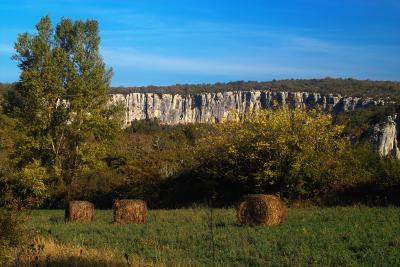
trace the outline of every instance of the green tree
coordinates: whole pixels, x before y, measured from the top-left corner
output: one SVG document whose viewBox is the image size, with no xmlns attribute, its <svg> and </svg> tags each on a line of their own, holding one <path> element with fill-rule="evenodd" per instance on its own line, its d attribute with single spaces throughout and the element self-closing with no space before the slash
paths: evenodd
<svg viewBox="0 0 400 267">
<path fill-rule="evenodd" d="M 23 185 L 25 180 L 28 184 L 34 181 L 40 190 L 37 195 L 43 198 L 45 185 L 59 186 L 68 195 L 68 186 L 86 172 L 104 164 L 101 159 L 105 154 L 107 145 L 120 130 L 120 107 L 108 105 L 108 93 L 112 73 L 112 69 L 107 69 L 99 52 L 100 40 L 98 30 L 98 24 L 96 20 L 76 21 L 63 18 L 54 29 L 48 16 L 44 16 L 36 26 L 37 32 L 32 35 L 25 33 L 19 35 L 15 45 L 16 53 L 13 58 L 18 61 L 18 65 L 21 70 L 20 79 L 12 96 L 8 98 L 8 111 L 17 121 L 18 134 L 15 139 L 16 148 L 12 156 L 13 161 L 20 172 L 16 175 Z M 42 177 L 42 181 L 37 181 L 37 177 Z M 36 172 L 42 175 L 36 176 Z"/>
</svg>

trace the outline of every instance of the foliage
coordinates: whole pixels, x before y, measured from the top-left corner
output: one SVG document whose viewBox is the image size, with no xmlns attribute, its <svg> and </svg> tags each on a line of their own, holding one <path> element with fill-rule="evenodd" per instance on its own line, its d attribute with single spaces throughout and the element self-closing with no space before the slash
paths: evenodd
<svg viewBox="0 0 400 267">
<path fill-rule="evenodd" d="M 146 225 L 128 225 L 124 226 L 111 224 L 112 210 L 98 210 L 94 221 L 90 224 L 70 223 L 66 224 L 62 222 L 63 210 L 34 210 L 29 226 L 48 238 L 53 238 L 65 246 L 78 245 L 88 248 L 105 249 L 116 252 L 116 257 L 140 258 L 149 263 L 164 264 L 168 266 L 345 266 L 398 266 L 400 262 L 400 224 L 398 207 L 380 207 L 370 208 L 362 206 L 348 207 L 320 208 L 316 207 L 300 208 L 289 208 L 287 220 L 282 225 L 274 227 L 263 227 L 237 226 L 234 209 L 213 209 L 213 219 L 210 218 L 210 208 L 199 208 L 168 210 L 150 210 Z"/>
<path fill-rule="evenodd" d="M 346 164 L 343 160 L 349 148 L 349 142 L 342 136 L 343 126 L 332 124 L 332 117 L 312 111 L 290 110 L 286 108 L 280 108 L 274 111 L 265 110 L 240 122 L 221 124 L 219 136 L 222 145 L 219 151 L 213 155 L 202 167 L 207 170 L 210 176 L 217 176 L 213 179 L 218 182 L 218 177 L 235 184 L 237 188 L 242 188 L 240 193 L 263 193 L 267 192 L 281 195 L 288 198 L 308 198 L 316 196 L 329 189 L 333 183 L 346 179 Z"/>
<path fill-rule="evenodd" d="M 389 193 L 394 196 L 398 191 L 395 180 L 396 166 L 395 164 L 386 171 L 383 168 L 388 159 L 380 159 L 368 142 L 350 146 L 348 140 L 340 135 L 336 137 L 347 145 L 342 153 L 330 151 L 322 156 L 322 170 L 318 164 L 318 157 L 304 165 L 300 164 L 302 168 L 309 167 L 303 171 L 300 167 L 300 175 L 293 175 L 281 180 L 278 176 L 271 177 L 277 184 L 271 185 L 261 176 L 254 176 L 255 164 L 259 158 L 249 159 L 245 150 L 238 150 L 240 143 L 237 133 L 240 125 L 233 124 L 225 129 L 226 125 L 210 125 L 206 124 L 169 126 L 159 124 L 155 121 L 138 121 L 117 138 L 106 150 L 100 161 L 95 161 L 91 168 L 82 169 L 81 174 L 70 182 L 68 189 L 70 199 L 91 200 L 98 207 L 106 208 L 112 206 L 114 199 L 121 198 L 138 198 L 146 200 L 151 208 L 158 207 L 180 207 L 213 199 L 214 204 L 229 205 L 243 194 L 255 192 L 265 192 L 280 193 L 288 200 L 321 197 L 331 203 L 342 204 L 357 201 L 373 204 L 397 203 L 395 198 L 386 202 L 385 198 Z M 2 175 L 0 175 L 0 189 L 7 206 L 17 206 L 26 196 L 19 194 L 21 183 L 16 183 L 13 170 L 4 165 Z M 57 188 L 52 187 L 46 192 L 51 195 L 42 205 L 48 207 L 61 207 L 64 202 L 66 188 L 61 187 Z M 234 155 L 226 153 L 228 145 L 235 145 L 236 152 L 244 153 L 243 158 L 232 158 L 238 162 L 227 160 Z M 257 156 L 263 154 L 253 146 L 249 151 Z M 260 136 L 268 136 L 267 130 L 259 128 Z M 298 151 L 295 158 L 300 160 L 301 153 L 311 156 L 304 152 Z M 301 186 L 287 187 L 286 183 L 296 183 Z M 251 128 L 243 128 L 241 132 L 246 133 Z M 285 165 L 281 164 L 281 170 L 285 171 Z M 242 142 L 248 146 L 250 142 Z M 47 181 L 52 182 L 51 176 Z M 314 170 L 310 166 L 317 166 Z M 333 161 L 327 161 L 331 157 Z M 302 179 L 306 181 L 302 185 Z"/>
<path fill-rule="evenodd" d="M 342 180 L 335 184 L 331 191 L 323 197 L 322 205 L 344 205 L 357 203 L 361 203 L 374 206 L 379 205 L 400 205 L 400 180 L 399 182 L 400 167 L 399 160 L 388 157 L 381 158 L 372 147 L 371 143 L 363 141 L 352 146 L 352 153 L 347 154 L 351 156 L 344 159 L 348 164 L 347 170 L 350 172 L 348 180 Z"/>
<path fill-rule="evenodd" d="M 151 207 L 158 206 L 166 207 L 168 205 L 161 195 L 165 193 L 166 189 L 162 187 L 163 183 L 168 182 L 170 178 L 186 170 L 192 169 L 197 164 L 196 147 L 201 146 L 200 141 L 204 138 L 210 136 L 210 125 L 179 125 L 175 126 L 161 125 L 156 121 L 139 121 L 132 124 L 114 143 L 114 149 L 106 159 L 108 166 L 113 169 L 114 173 L 118 173 L 113 177 L 121 177 L 120 181 L 122 182 L 114 192 L 114 194 L 130 198 L 140 198 L 149 201 Z"/>
<path fill-rule="evenodd" d="M 45 168 L 41 166 L 40 162 L 34 160 L 34 162 L 21 168 L 19 172 L 14 175 L 8 175 L 5 182 L 6 188 L 5 192 L 8 196 L 4 199 L 6 207 L 19 209 L 23 207 L 24 208 L 30 208 L 40 206 L 44 200 L 49 194 L 46 184 L 49 178 L 48 174 Z"/>
<path fill-rule="evenodd" d="M 14 211 L 4 209 L 0 208 L 0 263 L 4 262 L 5 258 L 10 254 L 13 249 L 19 246 L 25 242 L 27 238 L 28 231 L 24 225 L 22 216 Z"/>
<path fill-rule="evenodd" d="M 15 126 L 14 120 L 3 114 L 0 114 L 0 208 L 5 206 L 10 207 L 17 207 L 17 199 L 15 199 L 10 187 L 12 186 L 12 174 L 15 172 L 9 162 L 9 158 L 10 154 L 14 148 L 12 140 L 15 133 L 13 129 Z"/>
<path fill-rule="evenodd" d="M 81 172 L 79 176 L 72 180 L 69 186 L 69 198 L 74 199 L 87 200 L 95 203 L 96 207 L 111 207 L 115 199 L 122 198 L 137 198 L 147 200 L 151 207 L 167 207 L 168 205 L 163 197 L 167 190 L 162 185 L 172 177 L 186 170 L 190 170 L 197 162 L 196 147 L 202 146 L 199 142 L 209 136 L 211 125 L 179 125 L 175 126 L 161 125 L 156 121 L 138 121 L 116 138 L 111 145 L 107 147 L 105 154 L 96 165 Z M 63 200 L 62 189 L 52 188 L 50 197 L 43 206 L 50 207 L 63 207 Z"/>
<path fill-rule="evenodd" d="M 68 188 L 75 179 L 89 171 L 102 165 L 101 158 L 105 156 L 106 146 L 120 130 L 119 108 L 107 104 L 108 98 L 107 94 L 111 76 L 111 70 L 107 70 L 99 53 L 98 23 L 94 20 L 80 21 L 74 21 L 62 18 L 60 22 L 53 30 L 49 17 L 43 17 L 36 26 L 37 33 L 33 35 L 26 33 L 20 34 L 15 44 L 16 54 L 13 58 L 19 62 L 18 66 L 21 70 L 20 79 L 15 90 L 8 95 L 6 110 L 17 122 L 18 133 L 15 137 L 16 148 L 12 155 L 13 162 L 18 170 L 17 176 L 23 183 L 36 185 L 30 188 L 38 192 L 30 192 L 37 197 L 44 197 L 45 185 L 64 190 L 68 199 Z"/>
<path fill-rule="evenodd" d="M 161 125 L 156 121 L 135 121 L 113 144 L 112 148 L 103 160 L 107 165 L 80 176 L 71 184 L 70 193 L 74 198 L 92 201 L 99 207 L 111 207 L 115 198 L 137 198 L 146 200 L 151 207 L 180 207 L 212 200 L 213 204 L 230 205 L 245 193 L 268 192 L 281 194 L 288 200 L 314 198 L 318 201 L 333 197 L 336 203 L 345 203 L 356 200 L 350 194 L 337 199 L 338 194 L 350 189 L 361 188 L 359 201 L 371 202 L 378 195 L 385 194 L 390 187 L 381 186 L 384 176 L 382 165 L 387 159 L 380 159 L 368 142 L 353 146 L 342 132 L 343 126 L 332 124 L 332 117 L 311 111 L 302 113 L 295 119 L 284 121 L 290 117 L 290 113 L 284 114 L 282 110 L 277 110 L 283 116 L 272 128 L 273 121 L 268 119 L 268 124 L 255 123 L 254 117 L 248 118 L 245 124 L 238 123 L 214 125 L 203 124 L 193 125 Z M 268 166 L 275 176 L 263 176 L 263 171 L 257 172 L 257 168 L 264 170 Z M 257 145 L 265 146 L 264 139 L 271 143 L 271 150 L 264 152 Z M 262 157 L 268 155 L 271 165 L 262 165 Z M 276 114 L 272 111 L 266 111 L 258 120 Z M 300 119 L 305 117 L 312 121 L 305 128 Z M 316 143 L 312 139 L 319 139 L 320 135 L 327 137 Z M 382 192 L 374 192 L 374 188 L 382 188 Z M 319 150 L 313 149 L 318 144 Z M 49 206 L 60 206 L 54 203 Z M 231 145 L 234 150 L 228 150 Z M 288 166 L 292 168 L 290 172 Z"/>
<path fill-rule="evenodd" d="M 340 124 L 345 126 L 344 133 L 351 138 L 355 142 L 360 142 L 368 140 L 373 131 L 373 126 L 379 123 L 388 116 L 391 116 L 400 112 L 400 106 L 397 104 L 390 104 L 392 105 L 376 106 L 369 107 L 367 108 L 357 109 L 353 111 L 340 113 L 335 116 L 334 119 L 335 124 Z"/>
<path fill-rule="evenodd" d="M 381 169 L 381 174 L 379 178 L 378 183 L 381 187 L 388 188 L 400 187 L 400 161 L 396 159 L 392 159 L 388 158 L 380 161 Z"/>
</svg>

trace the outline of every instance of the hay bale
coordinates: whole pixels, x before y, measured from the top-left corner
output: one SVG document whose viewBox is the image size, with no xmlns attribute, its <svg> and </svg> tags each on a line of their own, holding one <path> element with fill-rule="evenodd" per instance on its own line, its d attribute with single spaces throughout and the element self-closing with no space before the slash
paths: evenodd
<svg viewBox="0 0 400 267">
<path fill-rule="evenodd" d="M 275 196 L 271 195 L 260 194 L 246 195 L 240 202 L 236 209 L 237 213 L 237 217 L 238 221 L 242 224 L 259 225 L 266 225 L 268 226 L 280 224 L 285 220 L 287 214 L 287 210 L 285 205 L 283 201 L 279 198 Z"/>
<path fill-rule="evenodd" d="M 114 222 L 117 223 L 121 223 L 121 224 L 134 222 L 135 223 L 145 223 L 147 216 L 147 205 L 145 201 L 139 200 L 121 199 L 123 200 L 116 200 L 114 203 Z"/>
<path fill-rule="evenodd" d="M 91 222 L 94 218 L 95 214 L 94 204 L 90 202 L 86 201 L 69 201 L 68 205 L 65 211 L 65 220 L 70 221 Z"/>
</svg>

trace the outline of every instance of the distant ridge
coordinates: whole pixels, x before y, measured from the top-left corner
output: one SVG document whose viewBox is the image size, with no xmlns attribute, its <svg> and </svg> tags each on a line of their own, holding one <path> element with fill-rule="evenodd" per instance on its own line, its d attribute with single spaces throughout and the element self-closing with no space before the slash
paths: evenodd
<svg viewBox="0 0 400 267">
<path fill-rule="evenodd" d="M 164 94 L 164 93 L 184 95 L 202 93 L 210 93 L 234 91 L 266 90 L 294 92 L 316 92 L 324 94 L 339 94 L 345 96 L 383 98 L 389 97 L 394 100 L 400 100 L 400 82 L 396 81 L 382 81 L 360 80 L 349 78 L 345 79 L 339 78 L 326 78 L 322 79 L 298 79 L 276 80 L 263 82 L 251 81 L 238 81 L 225 83 L 205 84 L 178 84 L 170 86 L 154 86 L 128 87 L 111 87 L 112 93 L 130 93 L 134 92 L 141 93 L 157 93 Z"/>
<path fill-rule="evenodd" d="M 386 98 L 388 97 L 396 101 L 400 100 L 400 81 L 384 81 L 360 80 L 349 78 L 324 78 L 322 79 L 297 79 L 275 80 L 262 82 L 252 81 L 238 81 L 225 83 L 203 84 L 179 84 L 168 86 L 153 86 L 111 87 L 111 93 L 130 93 L 134 92 L 141 93 L 176 94 L 185 95 L 203 93 L 210 93 L 234 91 L 266 90 L 294 92 L 315 92 L 325 94 L 339 94 L 343 96 L 366 97 L 371 97 L 377 99 Z M 6 91 L 14 88 L 15 84 L 11 83 L 0 83 L 0 91 Z"/>
</svg>

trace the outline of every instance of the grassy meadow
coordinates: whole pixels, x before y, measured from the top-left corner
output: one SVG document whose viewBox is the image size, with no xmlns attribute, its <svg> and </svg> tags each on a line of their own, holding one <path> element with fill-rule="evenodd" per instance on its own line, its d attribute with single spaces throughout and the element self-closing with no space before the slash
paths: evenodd
<svg viewBox="0 0 400 267">
<path fill-rule="evenodd" d="M 325 208 L 289 208 L 288 218 L 284 224 L 272 227 L 255 227 L 237 225 L 234 209 L 215 209 L 201 208 L 170 210 L 150 210 L 147 224 L 116 225 L 112 223 L 112 210 L 96 210 L 96 220 L 89 224 L 77 223 L 65 223 L 63 219 L 64 214 L 63 210 L 32 210 L 29 226 L 41 236 L 52 240 L 61 245 L 75 246 L 111 252 L 118 257 L 127 260 L 140 259 L 148 263 L 172 266 L 400 266 L 400 208 L 396 207 L 345 207 Z"/>
</svg>

